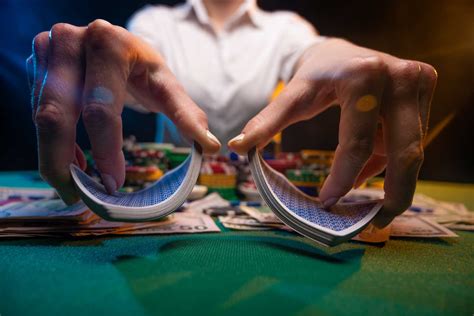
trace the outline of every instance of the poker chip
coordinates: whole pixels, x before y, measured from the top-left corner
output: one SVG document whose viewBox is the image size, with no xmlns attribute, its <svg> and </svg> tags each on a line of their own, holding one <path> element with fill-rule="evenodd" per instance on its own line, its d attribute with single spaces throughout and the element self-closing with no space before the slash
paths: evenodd
<svg viewBox="0 0 474 316">
<path fill-rule="evenodd" d="M 129 181 L 135 181 L 139 180 L 146 181 L 155 181 L 162 177 L 163 173 L 163 171 L 159 168 L 155 166 L 141 167 L 143 166 L 127 166 L 126 169 L 126 179 Z"/>
<path fill-rule="evenodd" d="M 334 158 L 334 151 L 320 150 L 302 150 L 301 152 L 301 156 L 304 164 L 308 165 L 312 164 L 316 164 L 324 166 L 329 166 L 331 165 Z"/>
</svg>

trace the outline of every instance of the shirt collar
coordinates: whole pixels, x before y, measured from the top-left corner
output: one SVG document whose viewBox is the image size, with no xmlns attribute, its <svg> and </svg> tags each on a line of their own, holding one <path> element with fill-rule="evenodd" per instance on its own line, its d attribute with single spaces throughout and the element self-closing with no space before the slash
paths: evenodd
<svg viewBox="0 0 474 316">
<path fill-rule="evenodd" d="M 185 19 L 190 17 L 194 13 L 199 22 L 203 24 L 209 24 L 209 17 L 206 9 L 204 4 L 202 0 L 187 0 L 186 3 L 178 7 L 176 12 L 176 16 L 181 19 Z M 252 24 L 257 27 L 262 27 L 262 16 L 260 10 L 257 5 L 256 0 L 245 0 L 244 2 L 230 19 L 229 24 L 239 19 L 246 14 Z"/>
</svg>

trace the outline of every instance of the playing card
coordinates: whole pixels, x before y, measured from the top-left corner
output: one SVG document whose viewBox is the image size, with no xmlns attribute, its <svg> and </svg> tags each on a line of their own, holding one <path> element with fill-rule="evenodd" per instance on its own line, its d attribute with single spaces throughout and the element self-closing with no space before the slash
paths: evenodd
<svg viewBox="0 0 474 316">
<path fill-rule="evenodd" d="M 91 210 L 103 218 L 112 221 L 143 221 L 156 219 L 167 215 L 181 206 L 191 192 L 198 178 L 202 160 L 202 151 L 199 145 L 195 144 L 190 155 L 181 165 L 167 173 L 156 182 L 144 189 L 136 192 L 130 193 L 117 192 L 111 195 L 106 191 L 103 185 L 97 182 L 75 165 L 71 165 L 70 169 L 73 179 L 83 201 Z"/>
<path fill-rule="evenodd" d="M 366 227 L 380 209 L 382 205 L 380 200 L 337 204 L 329 209 L 325 209 L 319 199 L 307 195 L 299 190 L 292 184 L 281 174 L 270 168 L 257 152 L 254 149 L 249 152 L 249 158 L 252 174 L 258 189 L 265 201 L 276 215 L 286 224 L 298 232 L 312 239 L 325 245 L 332 246 L 348 240 Z"/>
</svg>

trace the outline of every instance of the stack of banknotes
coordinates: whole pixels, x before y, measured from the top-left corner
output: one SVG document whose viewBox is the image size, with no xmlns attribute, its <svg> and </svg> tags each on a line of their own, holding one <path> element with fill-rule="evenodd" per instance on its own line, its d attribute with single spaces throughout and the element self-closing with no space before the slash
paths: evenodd
<svg viewBox="0 0 474 316">
<path fill-rule="evenodd" d="M 209 215 L 203 214 L 177 212 L 159 220 L 136 223 L 111 221 L 105 220 L 89 210 L 85 204 L 80 203 L 70 206 L 65 205 L 60 199 L 27 200 L 11 199 L 0 202 L 0 237 L 76 237 L 110 235 L 144 235 L 155 234 L 188 233 L 219 232 L 220 230 L 214 221 Z"/>
<path fill-rule="evenodd" d="M 53 189 L 0 188 L 0 237 L 73 237 L 115 235 L 131 235 L 187 233 L 210 233 L 221 232 L 216 221 L 231 230 L 246 230 L 250 231 L 267 230 L 282 230 L 290 232 L 295 231 L 279 219 L 267 205 L 263 204 L 242 202 L 238 206 L 222 198 L 215 192 L 201 199 L 185 203 L 179 210 L 159 220 L 140 222 L 127 222 L 107 221 L 93 212 L 83 203 L 67 206 L 55 196 Z M 439 201 L 423 195 L 415 195 L 414 203 L 410 209 L 400 216 L 385 230 L 377 230 L 369 225 L 352 239 L 368 242 L 384 242 L 390 237 L 419 238 L 457 237 L 448 227 L 459 230 L 474 230 L 474 222 L 471 213 L 462 204 L 449 202 Z M 352 201 L 369 200 L 384 194 L 381 190 L 364 189 L 352 191 L 345 199 Z"/>
<path fill-rule="evenodd" d="M 68 207 L 58 199 L 52 199 L 54 192 L 50 189 L 22 189 L 0 188 L 0 237 L 69 236 L 184 233 L 207 232 L 216 232 L 220 230 L 210 215 L 215 216 L 225 227 L 235 230 L 261 230 L 278 229 L 296 232 L 326 246 L 333 246 L 352 239 L 374 242 L 386 241 L 389 237 L 457 237 L 450 229 L 474 230 L 474 215 L 461 204 L 438 201 L 423 195 L 416 195 L 412 207 L 394 221 L 392 225 L 381 231 L 369 224 L 382 207 L 383 190 L 353 190 L 333 207 L 326 210 L 318 199 L 307 195 L 294 186 L 281 174 L 271 168 L 254 149 L 248 155 L 251 172 L 263 201 L 261 208 L 248 205 L 232 205 L 215 193 L 190 203 L 186 202 L 196 183 L 202 163 L 202 151 L 196 143 L 187 159 L 180 165 L 146 188 L 132 193 L 117 192 L 110 195 L 104 187 L 75 166 L 71 166 L 71 174 L 83 202 Z"/>
<path fill-rule="evenodd" d="M 374 243 L 385 242 L 391 237 L 416 238 L 434 238 L 457 237 L 457 235 L 449 229 L 436 222 L 428 217 L 417 215 L 406 214 L 396 217 L 392 224 L 386 228 L 381 230 L 374 227 L 369 224 L 366 228 L 353 237 L 351 239 L 361 241 Z M 218 217 L 223 226 L 232 230 L 238 230 L 249 231 L 278 229 L 292 232 L 292 228 L 286 225 L 272 212 L 268 206 L 255 207 L 245 206 L 239 206 L 240 213 L 230 210 L 228 215 L 222 215 Z"/>
</svg>

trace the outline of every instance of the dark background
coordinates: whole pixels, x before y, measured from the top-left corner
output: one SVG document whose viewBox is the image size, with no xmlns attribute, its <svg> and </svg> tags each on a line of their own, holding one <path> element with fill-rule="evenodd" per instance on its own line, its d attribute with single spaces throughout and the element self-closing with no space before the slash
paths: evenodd
<svg viewBox="0 0 474 316">
<path fill-rule="evenodd" d="M 472 127 L 474 114 L 474 0 L 444 1 L 440 0 L 394 1 L 267 1 L 258 2 L 262 8 L 268 10 L 289 10 L 296 11 L 314 24 L 321 34 L 328 36 L 343 37 L 360 45 L 383 51 L 403 58 L 420 60 L 432 64 L 439 72 L 438 86 L 433 102 L 430 123 L 432 127 L 454 112 L 454 118 L 438 137 L 426 148 L 425 160 L 420 177 L 425 179 L 466 182 L 474 182 L 474 152 Z M 84 26 L 98 17 L 123 26 L 132 13 L 148 3 L 174 4 L 180 1 L 117 0 L 113 1 L 0 0 L 0 170 L 36 169 L 37 165 L 34 127 L 31 120 L 28 87 L 25 75 L 25 60 L 31 52 L 31 41 L 35 34 L 48 29 L 55 23 L 64 22 Z M 298 150 L 304 148 L 333 149 L 337 143 L 338 110 L 333 108 L 318 117 L 291 127 L 283 133 L 283 150 Z M 124 134 L 135 134 L 140 141 L 154 140 L 154 119 L 152 115 L 145 115 L 126 110 L 124 114 Z M 88 143 L 83 127 L 78 127 L 79 144 L 87 149 Z"/>
</svg>

